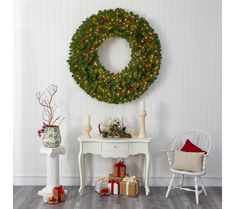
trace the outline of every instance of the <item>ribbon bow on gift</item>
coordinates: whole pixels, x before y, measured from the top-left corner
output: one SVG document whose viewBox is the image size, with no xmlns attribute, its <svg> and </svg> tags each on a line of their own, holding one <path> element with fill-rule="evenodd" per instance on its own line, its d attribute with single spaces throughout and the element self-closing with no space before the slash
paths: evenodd
<svg viewBox="0 0 235 209">
<path fill-rule="evenodd" d="M 110 179 L 109 178 L 108 183 L 119 183 L 114 179 Z"/>
<path fill-rule="evenodd" d="M 115 166 L 120 167 L 126 167 L 126 166 L 123 161 L 119 161 L 119 162 L 115 164 Z"/>
<path fill-rule="evenodd" d="M 103 196 L 108 196 L 109 194 L 109 188 L 105 187 L 103 188 L 101 188 L 100 191 L 100 195 Z"/>
<path fill-rule="evenodd" d="M 134 176 L 125 176 L 123 179 L 123 181 L 125 181 L 129 183 L 130 182 L 136 183 L 137 181 L 136 182 L 136 177 Z"/>
</svg>

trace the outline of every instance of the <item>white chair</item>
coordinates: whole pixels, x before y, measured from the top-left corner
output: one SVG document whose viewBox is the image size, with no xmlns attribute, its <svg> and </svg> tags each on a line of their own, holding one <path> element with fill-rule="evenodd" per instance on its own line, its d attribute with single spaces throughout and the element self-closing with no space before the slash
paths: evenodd
<svg viewBox="0 0 235 209">
<path fill-rule="evenodd" d="M 172 177 L 169 184 L 165 197 L 167 198 L 171 190 L 176 188 L 182 190 L 195 192 L 196 202 L 197 206 L 199 203 L 199 197 L 200 193 L 204 192 L 204 193 L 207 197 L 207 193 L 201 177 L 202 176 L 206 174 L 206 162 L 211 146 L 211 138 L 209 134 L 204 131 L 200 130 L 192 130 L 190 131 L 184 132 L 176 136 L 170 151 L 165 151 L 167 152 L 167 156 L 170 168 L 170 171 L 173 172 Z M 192 172 L 173 169 L 171 166 L 172 164 L 173 153 L 175 149 L 180 150 L 188 138 L 191 142 L 207 152 L 208 153 L 204 155 L 203 162 L 202 171 L 198 172 Z M 194 177 L 195 186 L 195 190 L 185 187 L 183 187 L 184 177 L 184 175 L 186 175 Z M 181 182 L 179 186 L 174 186 L 173 184 L 176 174 L 182 175 L 181 176 Z M 201 184 L 201 190 L 198 189 L 198 179 L 200 180 Z"/>
</svg>

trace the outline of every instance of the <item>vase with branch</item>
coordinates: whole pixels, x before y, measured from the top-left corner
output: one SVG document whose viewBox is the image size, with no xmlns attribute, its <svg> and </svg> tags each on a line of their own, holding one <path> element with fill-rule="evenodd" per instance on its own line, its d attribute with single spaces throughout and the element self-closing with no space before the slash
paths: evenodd
<svg viewBox="0 0 235 209">
<path fill-rule="evenodd" d="M 50 84 L 46 89 L 46 91 L 40 91 L 36 93 L 36 98 L 41 106 L 43 107 L 42 115 L 43 123 L 42 128 L 40 128 L 37 132 L 39 137 L 43 136 L 43 140 L 42 141 L 45 147 L 52 148 L 59 147 L 61 142 L 61 136 L 59 127 L 61 123 L 61 122 L 65 119 L 60 116 L 56 117 L 55 112 L 57 108 L 56 104 L 54 102 L 54 97 L 58 90 L 57 86 L 53 84 Z"/>
</svg>

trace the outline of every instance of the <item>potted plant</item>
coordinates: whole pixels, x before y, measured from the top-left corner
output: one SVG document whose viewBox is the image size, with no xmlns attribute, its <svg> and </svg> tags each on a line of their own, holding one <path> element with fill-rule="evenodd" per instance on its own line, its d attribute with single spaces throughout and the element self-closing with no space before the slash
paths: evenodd
<svg viewBox="0 0 235 209">
<path fill-rule="evenodd" d="M 54 97 L 57 92 L 57 86 L 53 84 L 50 84 L 46 89 L 46 93 L 45 91 L 36 93 L 36 99 L 37 99 L 39 103 L 43 108 L 42 114 L 43 122 L 42 128 L 37 131 L 39 138 L 43 135 L 43 139 L 42 141 L 44 146 L 50 148 L 52 148 L 59 147 L 61 142 L 61 136 L 59 127 L 64 118 L 61 118 L 61 116 L 56 117 L 55 115 L 55 111 L 57 107 L 53 101 Z"/>
</svg>

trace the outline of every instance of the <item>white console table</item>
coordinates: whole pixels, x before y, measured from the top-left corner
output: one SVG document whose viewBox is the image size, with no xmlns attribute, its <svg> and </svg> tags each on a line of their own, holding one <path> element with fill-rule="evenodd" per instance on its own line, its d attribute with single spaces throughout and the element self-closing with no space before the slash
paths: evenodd
<svg viewBox="0 0 235 209">
<path fill-rule="evenodd" d="M 143 139 L 137 138 L 139 137 L 121 139 L 107 138 L 103 138 L 100 136 L 88 138 L 81 136 L 77 138 L 80 145 L 80 148 L 78 156 L 78 162 L 80 178 L 80 184 L 79 193 L 83 195 L 85 183 L 84 155 L 88 153 L 100 155 L 105 158 L 125 158 L 130 155 L 145 154 L 145 160 L 143 170 L 143 182 L 144 182 L 146 197 L 150 192 L 148 184 L 149 170 L 150 160 L 149 145 L 152 138 L 148 137 Z"/>
</svg>

